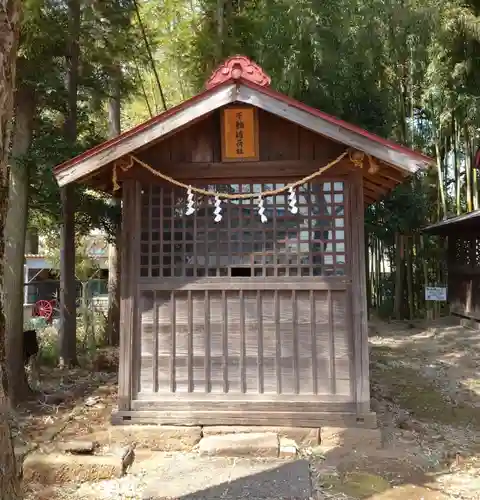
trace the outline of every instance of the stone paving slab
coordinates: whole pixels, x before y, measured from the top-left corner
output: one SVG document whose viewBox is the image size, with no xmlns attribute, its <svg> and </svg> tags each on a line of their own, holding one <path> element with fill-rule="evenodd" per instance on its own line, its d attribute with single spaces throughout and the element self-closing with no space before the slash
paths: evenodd
<svg viewBox="0 0 480 500">
<path fill-rule="evenodd" d="M 212 435 L 202 438 L 198 445 L 199 454 L 213 456 L 242 457 L 246 456 L 259 457 L 279 457 L 279 440 L 277 434 L 271 433 L 242 433 L 234 434 Z"/>
<path fill-rule="evenodd" d="M 154 471 L 149 467 L 148 479 L 143 495 L 143 500 L 165 500 L 169 499 L 194 500 L 239 500 L 243 499 L 256 500 L 274 499 L 279 500 L 308 500 L 311 496 L 311 490 L 309 464 L 306 460 L 287 461 L 275 459 L 245 459 L 247 458 L 164 456 Z"/>
</svg>

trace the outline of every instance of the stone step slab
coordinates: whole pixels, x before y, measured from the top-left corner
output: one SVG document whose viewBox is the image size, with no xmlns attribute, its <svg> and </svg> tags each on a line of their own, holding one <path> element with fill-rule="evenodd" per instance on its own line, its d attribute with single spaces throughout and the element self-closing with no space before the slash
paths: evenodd
<svg viewBox="0 0 480 500">
<path fill-rule="evenodd" d="M 254 426 L 225 426 L 204 426 L 202 430 L 204 437 L 215 435 L 255 433 L 262 433 L 271 432 L 276 433 L 280 437 L 291 439 L 295 441 L 300 447 L 312 447 L 320 444 L 320 436 L 321 430 L 317 428 L 280 427 Z"/>
<path fill-rule="evenodd" d="M 118 452 L 107 455 L 79 455 L 71 454 L 34 452 L 28 455 L 23 462 L 23 481 L 28 482 L 33 482 L 45 485 L 57 485 L 73 482 L 77 483 L 97 481 L 122 477 L 132 463 L 134 458 L 133 449 L 129 448 Z"/>
<path fill-rule="evenodd" d="M 242 457 L 246 456 L 255 457 L 279 457 L 279 439 L 276 433 L 270 432 L 268 433 L 240 433 L 208 436 L 201 439 L 198 445 L 198 451 L 200 455 L 209 456 Z"/>
<path fill-rule="evenodd" d="M 202 430 L 200 426 L 178 426 L 156 425 L 114 425 L 107 430 L 90 434 L 85 439 L 93 440 L 97 442 L 101 445 L 108 445 L 113 443 L 123 445 L 135 445 L 137 449 L 149 449 L 153 451 L 190 451 L 200 440 L 202 436 Z"/>
</svg>

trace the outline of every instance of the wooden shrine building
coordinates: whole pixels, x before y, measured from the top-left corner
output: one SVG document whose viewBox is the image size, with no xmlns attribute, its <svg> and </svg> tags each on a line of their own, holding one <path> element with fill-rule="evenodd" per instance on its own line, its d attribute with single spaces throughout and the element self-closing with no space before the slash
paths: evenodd
<svg viewBox="0 0 480 500">
<path fill-rule="evenodd" d="M 270 79 L 258 66 L 243 56 L 231 57 L 207 81 L 206 90 L 183 103 L 55 168 L 55 175 L 60 187 L 75 182 L 122 197 L 121 337 L 118 410 L 113 421 L 135 423 L 317 426 L 327 423 L 375 426 L 375 416 L 370 410 L 364 240 L 364 207 L 380 199 L 410 174 L 432 163 L 427 157 L 302 104 L 270 88 Z"/>
<path fill-rule="evenodd" d="M 422 230 L 427 234 L 434 234 L 447 238 L 447 272 L 448 276 L 447 289 L 447 300 L 449 304 L 451 314 L 477 322 L 480 322 L 480 209 L 472 212 L 441 221 Z"/>
</svg>

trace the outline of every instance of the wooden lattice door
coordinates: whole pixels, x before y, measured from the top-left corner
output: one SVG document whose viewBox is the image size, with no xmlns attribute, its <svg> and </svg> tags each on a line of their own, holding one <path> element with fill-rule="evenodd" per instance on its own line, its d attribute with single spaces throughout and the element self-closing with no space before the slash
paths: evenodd
<svg viewBox="0 0 480 500">
<path fill-rule="evenodd" d="M 222 204 L 223 216 L 221 223 L 214 223 L 212 198 L 197 198 L 195 215 L 185 216 L 185 192 L 155 185 L 143 189 L 141 254 L 139 286 L 140 329 L 138 397 L 148 399 L 155 395 L 193 397 L 197 394 L 243 398 L 254 393 L 265 398 L 287 397 L 292 394 L 314 396 L 321 399 L 333 394 L 350 402 L 352 395 L 351 359 L 352 341 L 349 320 L 349 280 L 347 188 L 343 180 L 301 185 L 298 191 L 298 214 L 292 214 L 288 209 L 287 194 L 265 200 L 267 224 L 260 221 L 255 200 L 228 201 Z M 279 184 L 230 184 L 209 186 L 211 190 L 243 193 L 278 188 Z"/>
</svg>

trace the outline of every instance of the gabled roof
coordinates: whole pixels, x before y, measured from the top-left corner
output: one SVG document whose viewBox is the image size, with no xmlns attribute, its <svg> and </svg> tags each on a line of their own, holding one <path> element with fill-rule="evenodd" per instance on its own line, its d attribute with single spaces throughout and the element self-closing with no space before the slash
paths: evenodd
<svg viewBox="0 0 480 500">
<path fill-rule="evenodd" d="M 411 174 L 433 162 L 429 157 L 368 132 L 360 128 L 315 109 L 269 88 L 270 79 L 260 68 L 243 56 L 236 56 L 227 60 L 212 76 L 207 84 L 207 90 L 130 130 L 55 167 L 54 174 L 60 187 L 92 174 L 105 165 L 168 135 L 224 106 L 235 102 L 249 104 L 280 117 L 333 140 L 362 151 L 400 169 L 406 174 Z"/>
</svg>

